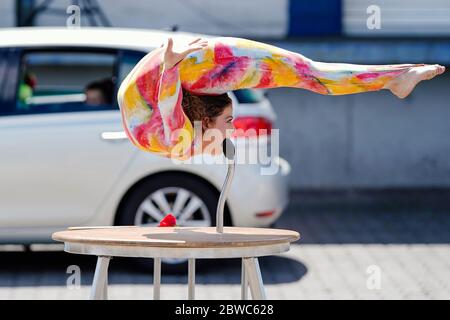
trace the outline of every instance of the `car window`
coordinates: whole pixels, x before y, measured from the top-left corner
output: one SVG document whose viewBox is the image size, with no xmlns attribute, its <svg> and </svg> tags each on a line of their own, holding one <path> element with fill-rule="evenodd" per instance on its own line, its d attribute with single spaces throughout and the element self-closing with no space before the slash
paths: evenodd
<svg viewBox="0 0 450 320">
<path fill-rule="evenodd" d="M 262 91 L 261 90 L 253 89 L 242 89 L 238 90 L 234 90 L 233 92 L 235 96 L 239 103 L 256 103 L 260 102 L 264 99 L 264 95 Z"/>
<path fill-rule="evenodd" d="M 6 112 L 8 108 L 11 108 L 10 104 L 13 103 L 15 95 L 15 89 L 18 69 L 17 56 L 18 58 L 17 52 L 15 48 L 0 48 L 0 109 L 0 113 Z"/>
<path fill-rule="evenodd" d="M 7 69 L 8 63 L 7 59 L 6 50 L 2 48 L 0 48 L 0 101 L 3 101 L 4 92 L 4 88 L 6 81 Z"/>
<path fill-rule="evenodd" d="M 115 79 L 117 55 L 113 53 L 73 51 L 45 51 L 39 52 L 31 51 L 22 55 L 20 80 L 17 89 L 16 114 L 23 114 L 44 113 L 110 110 L 116 108 L 115 97 Z"/>
<path fill-rule="evenodd" d="M 147 53 L 135 51 L 123 51 L 121 55 L 121 58 L 119 64 L 119 83 L 121 83 L 137 64 L 146 54 Z"/>
</svg>

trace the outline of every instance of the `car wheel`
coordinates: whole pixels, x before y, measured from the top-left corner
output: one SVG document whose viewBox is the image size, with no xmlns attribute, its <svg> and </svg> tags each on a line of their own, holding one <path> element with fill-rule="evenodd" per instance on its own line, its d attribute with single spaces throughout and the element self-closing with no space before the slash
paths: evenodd
<svg viewBox="0 0 450 320">
<path fill-rule="evenodd" d="M 117 225 L 158 226 L 161 219 L 169 212 L 174 214 L 177 219 L 177 225 L 182 226 L 201 226 L 203 227 L 214 226 L 216 222 L 216 210 L 218 199 L 218 192 L 199 178 L 189 175 L 177 173 L 169 173 L 153 176 L 139 184 L 133 189 L 120 206 L 118 216 Z M 173 259 L 165 258 L 161 260 L 162 262 L 162 272 L 177 273 L 187 273 L 187 259 Z M 147 268 L 153 268 L 153 259 L 142 259 L 138 258 L 136 260 L 140 266 Z M 197 260 L 197 265 L 201 267 L 201 260 Z"/>
</svg>

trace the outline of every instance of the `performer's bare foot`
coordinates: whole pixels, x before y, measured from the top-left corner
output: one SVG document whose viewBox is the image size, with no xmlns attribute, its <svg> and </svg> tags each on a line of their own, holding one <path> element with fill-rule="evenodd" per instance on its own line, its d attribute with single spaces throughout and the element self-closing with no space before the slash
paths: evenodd
<svg viewBox="0 0 450 320">
<path fill-rule="evenodd" d="M 413 90 L 418 83 L 423 80 L 429 80 L 436 76 L 441 74 L 445 71 L 445 67 L 437 64 L 431 65 L 425 64 L 421 66 L 413 67 L 405 73 L 389 81 L 382 89 L 388 89 L 395 95 L 400 98 L 404 98 L 408 96 Z"/>
</svg>

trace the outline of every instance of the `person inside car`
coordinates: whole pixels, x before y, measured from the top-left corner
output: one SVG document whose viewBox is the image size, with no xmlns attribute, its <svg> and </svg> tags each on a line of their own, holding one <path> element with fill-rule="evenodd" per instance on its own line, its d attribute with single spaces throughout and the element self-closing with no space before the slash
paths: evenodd
<svg viewBox="0 0 450 320">
<path fill-rule="evenodd" d="M 100 105 L 108 105 L 112 104 L 113 87 L 114 87 L 112 79 L 103 79 L 105 80 L 96 81 L 89 83 L 86 87 L 85 92 L 86 98 L 85 102 L 86 104 L 95 106 Z"/>
</svg>

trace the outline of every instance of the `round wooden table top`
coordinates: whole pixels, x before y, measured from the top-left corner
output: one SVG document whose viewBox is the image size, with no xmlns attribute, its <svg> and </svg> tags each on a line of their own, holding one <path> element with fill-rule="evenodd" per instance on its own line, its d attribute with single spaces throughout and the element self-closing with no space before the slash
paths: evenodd
<svg viewBox="0 0 450 320">
<path fill-rule="evenodd" d="M 269 245 L 296 241 L 301 238 L 298 232 L 284 229 L 256 228 L 234 227 L 223 227 L 223 233 L 217 233 L 216 227 L 150 227 L 128 226 L 118 226 L 116 227 L 90 227 L 70 228 L 64 231 L 57 232 L 52 235 L 52 239 L 60 242 L 79 243 L 102 245 L 148 247 L 202 248 L 227 247 L 239 247 Z"/>
</svg>

